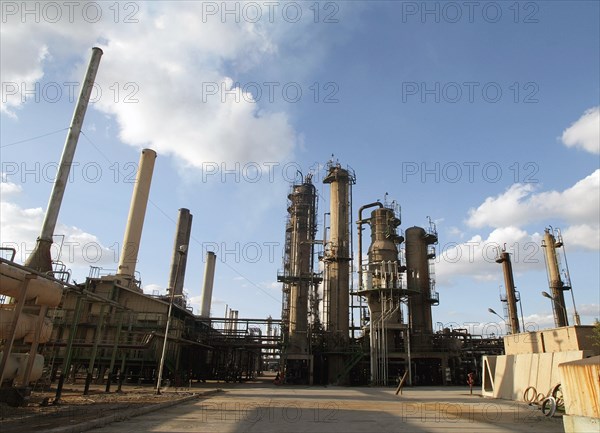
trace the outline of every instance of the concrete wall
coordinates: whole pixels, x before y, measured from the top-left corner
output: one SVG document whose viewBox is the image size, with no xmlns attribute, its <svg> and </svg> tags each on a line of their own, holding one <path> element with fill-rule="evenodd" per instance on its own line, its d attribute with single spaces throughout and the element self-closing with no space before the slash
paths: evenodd
<svg viewBox="0 0 600 433">
<path fill-rule="evenodd" d="M 561 379 L 561 385 L 565 403 L 565 412 L 570 415 L 600 418 L 600 356 L 596 356 L 590 358 L 561 364 L 559 368 Z"/>
<path fill-rule="evenodd" d="M 565 404 L 565 414 L 563 417 L 564 428 L 566 433 L 571 433 L 600 431 L 600 355 L 582 360 L 560 364 L 559 368 L 561 379 L 561 386 Z"/>
<path fill-rule="evenodd" d="M 582 359 L 591 353 L 584 351 L 568 351 L 566 352 L 544 353 L 536 353 L 496 356 L 483 356 L 482 378 L 483 376 L 482 392 L 483 396 L 519 401 L 524 401 L 523 396 L 525 390 L 530 386 L 534 386 L 538 393 L 548 394 L 552 387 L 561 382 L 560 372 L 558 366 L 562 363 Z"/>
<path fill-rule="evenodd" d="M 530 353 L 546 353 L 570 351 L 585 350 L 593 350 L 591 337 L 593 333 L 593 326 L 571 326 L 532 332 L 527 332 L 511 335 L 507 335 L 504 339 L 505 351 L 506 355 L 512 355 Z"/>
</svg>

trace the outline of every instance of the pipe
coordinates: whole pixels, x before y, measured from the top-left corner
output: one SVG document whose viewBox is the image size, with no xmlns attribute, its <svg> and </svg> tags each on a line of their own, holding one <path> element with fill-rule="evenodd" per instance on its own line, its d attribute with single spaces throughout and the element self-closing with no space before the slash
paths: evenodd
<svg viewBox="0 0 600 433">
<path fill-rule="evenodd" d="M 186 269 L 187 258 L 187 254 L 185 254 L 179 259 L 179 246 L 184 245 L 189 245 L 193 217 L 190 213 L 189 209 L 181 208 L 179 211 L 179 215 L 176 229 L 176 233 L 171 264 L 170 276 L 168 288 L 168 291 L 173 290 L 175 295 L 182 295 L 183 291 L 184 281 Z"/>
<path fill-rule="evenodd" d="M 134 278 L 144 220 L 152 177 L 156 156 L 156 152 L 150 149 L 143 149 L 141 153 L 138 172 L 137 174 L 126 227 L 117 274 L 132 279 Z"/>
<path fill-rule="evenodd" d="M 37 240 L 33 251 L 24 264 L 41 272 L 52 271 L 52 262 L 50 249 L 59 212 L 66 187 L 78 140 L 93 86 L 103 52 L 99 47 L 94 47 L 84 79 L 63 150 L 57 175 L 48 204 L 40 235 Z"/>
<path fill-rule="evenodd" d="M 206 255 L 206 261 L 203 285 L 201 307 L 200 317 L 205 318 L 210 318 L 210 312 L 212 299 L 212 295 L 214 280 L 215 269 L 216 259 L 216 255 L 213 251 L 208 251 Z"/>
</svg>

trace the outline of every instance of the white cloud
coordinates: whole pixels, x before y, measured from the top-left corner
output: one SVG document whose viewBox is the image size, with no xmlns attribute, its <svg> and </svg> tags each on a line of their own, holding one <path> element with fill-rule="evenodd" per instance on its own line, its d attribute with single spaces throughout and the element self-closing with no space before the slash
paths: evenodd
<svg viewBox="0 0 600 433">
<path fill-rule="evenodd" d="M 583 234 L 590 235 L 592 240 L 598 239 L 600 215 L 600 169 L 581 180 L 571 187 L 562 191 L 548 191 L 536 193 L 534 187 L 530 184 L 514 184 L 503 193 L 495 197 L 488 197 L 478 208 L 469 210 L 469 217 L 466 223 L 471 227 L 480 228 L 486 226 L 496 227 L 519 226 L 534 222 L 547 221 L 548 217 L 560 219 L 573 227 L 564 228 L 564 233 L 569 233 L 573 235 L 577 244 L 581 243 Z M 599 249 L 598 241 L 592 248 Z M 589 242 L 585 247 L 590 248 Z"/>
<path fill-rule="evenodd" d="M 580 224 L 582 225 L 573 225 L 568 227 L 564 230 L 562 232 L 563 237 L 570 247 L 572 246 L 587 250 L 600 250 L 600 231 L 597 225 Z"/>
<path fill-rule="evenodd" d="M 53 260 L 58 260 L 64 263 L 69 270 L 80 271 L 86 276 L 90 266 L 95 266 L 112 269 L 117 267 L 116 257 L 119 252 L 104 246 L 98 237 L 84 231 L 77 227 L 64 225 L 59 223 L 56 227 L 54 241 L 51 251 Z M 0 227 L 0 239 L 2 239 L 2 246 L 16 248 L 15 262 L 24 263 L 34 247 L 43 222 L 44 212 L 41 208 L 23 208 L 12 202 L 7 201 L 3 193 L 0 203 L 0 213 L 2 220 Z M 2 183 L 4 191 L 4 185 L 10 185 L 10 183 Z M 18 192 L 18 188 L 12 188 L 14 192 Z"/>
<path fill-rule="evenodd" d="M 600 107 L 595 107 L 589 109 L 575 122 L 564 131 L 561 138 L 562 142 L 568 147 L 580 148 L 586 151 L 596 154 L 600 154 Z"/>
<path fill-rule="evenodd" d="M 451 243 L 438 246 L 438 257 L 436 261 L 436 273 L 439 284 L 451 284 L 454 277 L 463 276 L 468 276 L 480 281 L 492 281 L 496 280 L 503 281 L 502 267 L 495 262 L 499 249 L 505 248 L 511 255 L 511 260 L 514 273 L 524 272 L 534 269 L 541 269 L 545 266 L 540 245 L 541 241 L 540 235 L 536 233 L 530 235 L 525 231 L 513 226 L 494 229 L 485 240 L 479 235 L 474 236 L 464 243 Z"/>
<path fill-rule="evenodd" d="M 157 284 L 146 284 L 148 285 L 144 285 L 142 289 L 145 294 L 153 295 L 154 294 L 164 294 L 165 290 L 164 289 L 161 285 Z"/>
<path fill-rule="evenodd" d="M 22 186 L 14 183 L 7 180 L 7 177 L 5 173 L 0 173 L 0 198 L 5 198 L 9 195 L 16 195 L 22 191 Z"/>
<path fill-rule="evenodd" d="M 600 318 L 600 305 L 598 304 L 582 304 L 577 308 L 578 312 L 581 316 L 589 316 L 595 318 Z"/>
<path fill-rule="evenodd" d="M 216 16 L 203 20 L 203 2 L 187 2 L 180 4 L 155 2 L 137 4 L 136 23 L 127 24 L 104 19 L 96 26 L 77 18 L 74 23 L 34 23 L 11 19 L 2 26 L 2 80 L 30 85 L 44 77 L 44 71 L 49 65 L 57 69 L 66 61 L 72 64 L 74 54 L 82 60 L 76 69 L 66 73 L 64 79 L 81 80 L 93 45 L 100 45 L 104 51 L 96 81 L 103 94 L 93 107 L 115 117 L 122 141 L 136 147 L 151 147 L 160 154 L 174 156 L 186 166 L 201 167 L 203 162 L 254 162 L 279 161 L 291 157 L 301 141 L 283 107 L 288 108 L 291 104 L 270 104 L 263 81 L 277 82 L 274 93 L 280 101 L 282 88 L 288 80 L 306 76 L 308 71 L 320 64 L 315 59 L 324 56 L 327 50 L 315 42 L 327 26 L 320 26 L 319 31 L 307 31 L 312 24 L 308 12 L 301 22 L 291 25 L 280 17 L 278 9 L 274 23 L 268 21 L 268 7 L 263 5 L 264 19 L 257 23 Z M 261 101 L 255 102 L 251 93 L 256 87 L 239 87 L 234 83 L 247 77 L 257 81 L 263 94 Z M 15 115 L 14 108 L 21 106 L 21 96 L 17 94 L 8 99 L 1 111 Z M 291 78 L 286 71 L 288 60 L 296 66 Z M 293 45 L 294 50 L 286 50 L 284 45 Z M 112 17 L 111 11 L 104 7 L 104 12 Z"/>
<path fill-rule="evenodd" d="M 534 313 L 524 317 L 525 327 L 527 331 L 533 331 L 551 328 L 555 328 L 554 317 L 551 313 Z M 549 299 L 547 303 L 550 303 Z"/>
</svg>

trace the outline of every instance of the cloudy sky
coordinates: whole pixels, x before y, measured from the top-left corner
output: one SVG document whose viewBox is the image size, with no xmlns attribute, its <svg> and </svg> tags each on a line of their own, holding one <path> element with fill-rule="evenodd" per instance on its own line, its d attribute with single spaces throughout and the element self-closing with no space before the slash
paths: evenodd
<svg viewBox="0 0 600 433">
<path fill-rule="evenodd" d="M 599 316 L 600 184 L 600 111 L 599 4 L 595 2 L 343 2 L 2 2 L 1 50 L 1 244 L 18 248 L 17 261 L 24 261 L 39 232 L 78 91 L 93 45 L 104 51 L 59 219 L 54 252 L 82 282 L 92 266 L 116 269 L 140 150 L 149 147 L 158 153 L 137 269 L 147 292 L 166 289 L 178 208 L 189 208 L 194 217 L 185 289 L 195 307 L 201 290 L 205 251 L 214 250 L 218 257 L 212 315 L 223 316 L 226 304 L 245 317 L 279 317 L 281 293 L 275 277 L 281 265 L 288 188 L 302 174 L 313 172 L 320 193 L 319 215 L 328 210 L 328 188 L 321 183 L 324 164 L 331 159 L 355 170 L 354 207 L 387 197 L 402 205 L 402 228 L 428 225 L 428 216 L 436 223 L 439 237 L 436 277 L 441 304 L 434 309 L 434 321 L 445 325 L 495 321 L 486 308 L 501 312 L 502 271 L 493 260 L 497 245 L 512 253 L 515 279 L 528 327 L 549 327 L 552 323 L 550 302 L 540 295 L 548 287 L 540 241 L 546 226 L 562 229 L 576 304 L 584 324 Z M 567 292 L 569 315 L 574 311 L 571 296 Z"/>
</svg>

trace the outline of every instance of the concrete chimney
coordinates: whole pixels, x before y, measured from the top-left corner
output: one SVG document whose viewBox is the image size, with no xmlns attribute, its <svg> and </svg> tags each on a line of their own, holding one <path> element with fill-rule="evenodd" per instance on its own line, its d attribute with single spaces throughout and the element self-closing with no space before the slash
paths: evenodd
<svg viewBox="0 0 600 433">
<path fill-rule="evenodd" d="M 187 261 L 187 254 L 183 254 L 179 259 L 178 257 L 180 254 L 179 249 L 181 245 L 189 245 L 193 217 L 190 213 L 189 209 L 181 208 L 179 212 L 172 258 L 168 290 L 170 295 L 170 290 L 174 290 L 174 295 L 181 295 L 183 292 L 184 281 Z"/>
<path fill-rule="evenodd" d="M 124 277 L 130 281 L 134 279 L 141 237 L 149 193 L 156 156 L 156 152 L 150 149 L 143 149 L 140 157 L 139 166 L 136 179 L 126 228 L 121 253 L 117 274 Z"/>
<path fill-rule="evenodd" d="M 214 252 L 208 251 L 206 255 L 206 262 L 202 295 L 201 308 L 200 317 L 206 318 L 210 318 L 210 313 L 215 270 L 216 256 Z"/>
<path fill-rule="evenodd" d="M 103 51 L 95 46 L 92 50 L 92 55 L 82 84 L 80 93 L 63 150 L 57 175 L 48 204 L 40 235 L 37 240 L 35 248 L 24 264 L 41 272 L 52 271 L 52 261 L 50 251 L 56 224 L 74 156 L 80 133 Z"/>
</svg>

